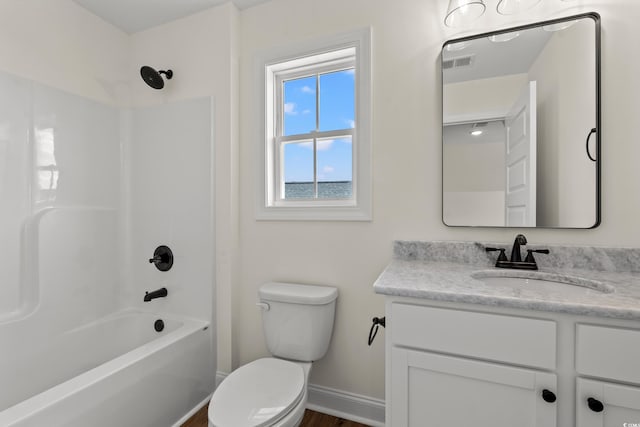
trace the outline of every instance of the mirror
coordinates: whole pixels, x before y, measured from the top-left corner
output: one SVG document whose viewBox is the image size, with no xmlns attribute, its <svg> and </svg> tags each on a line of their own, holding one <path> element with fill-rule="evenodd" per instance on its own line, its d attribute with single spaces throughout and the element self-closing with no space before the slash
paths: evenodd
<svg viewBox="0 0 640 427">
<path fill-rule="evenodd" d="M 600 17 L 594 13 L 575 16 L 449 41 L 444 44 L 441 57 L 443 108 L 443 222 L 449 226 L 578 228 L 594 228 L 600 223 Z"/>
</svg>

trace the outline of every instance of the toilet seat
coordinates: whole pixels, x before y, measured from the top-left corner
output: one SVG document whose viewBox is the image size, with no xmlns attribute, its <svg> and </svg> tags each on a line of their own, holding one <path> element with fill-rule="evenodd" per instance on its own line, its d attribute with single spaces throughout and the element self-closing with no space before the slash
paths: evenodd
<svg viewBox="0 0 640 427">
<path fill-rule="evenodd" d="M 272 425 L 285 416 L 298 404 L 304 395 L 305 387 L 305 376 L 302 367 L 292 362 L 273 358 L 263 358 L 242 366 L 227 377 L 213 394 L 208 413 L 210 423 L 215 427 L 263 427 Z"/>
</svg>

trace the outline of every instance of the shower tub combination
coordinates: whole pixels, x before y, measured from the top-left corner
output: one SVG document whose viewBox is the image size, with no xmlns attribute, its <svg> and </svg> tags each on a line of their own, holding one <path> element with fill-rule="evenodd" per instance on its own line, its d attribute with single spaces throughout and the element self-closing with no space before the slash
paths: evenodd
<svg viewBox="0 0 640 427">
<path fill-rule="evenodd" d="M 213 193 L 212 153 L 213 101 L 209 96 L 136 108 L 118 108 L 0 70 L 0 201 L 0 258 L 3 262 L 0 272 L 0 427 L 171 427 L 205 402 L 214 389 L 216 365 L 215 333 L 210 325 L 213 315 Z M 177 268 L 169 274 L 156 271 L 147 261 L 152 250 L 161 242 L 179 248 Z M 169 288 L 169 296 L 158 301 L 143 302 L 144 292 L 161 286 Z M 168 70 L 147 75 L 158 88 Z M 171 170 L 170 185 L 157 185 L 159 176 L 166 177 Z M 165 328 L 154 328 L 160 318 Z"/>
<path fill-rule="evenodd" d="M 125 310 L 62 334 L 47 342 L 46 338 L 31 342 L 15 334 L 10 353 L 4 348 L 0 354 L 0 426 L 7 427 L 126 427 L 160 427 L 178 425 L 189 409 L 197 408 L 206 401 L 213 387 L 213 375 L 202 374 L 211 371 L 212 340 L 208 322 L 132 310 Z M 157 324 L 160 319 L 164 325 L 163 329 Z"/>
</svg>

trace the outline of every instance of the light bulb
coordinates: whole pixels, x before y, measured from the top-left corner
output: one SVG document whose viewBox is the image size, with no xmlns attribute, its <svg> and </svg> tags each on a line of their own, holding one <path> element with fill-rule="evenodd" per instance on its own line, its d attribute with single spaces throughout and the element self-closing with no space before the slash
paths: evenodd
<svg viewBox="0 0 640 427">
<path fill-rule="evenodd" d="M 446 15 L 444 21 L 445 25 L 453 28 L 466 26 L 471 23 L 482 15 L 486 8 L 483 0 L 450 0 Z"/>
</svg>

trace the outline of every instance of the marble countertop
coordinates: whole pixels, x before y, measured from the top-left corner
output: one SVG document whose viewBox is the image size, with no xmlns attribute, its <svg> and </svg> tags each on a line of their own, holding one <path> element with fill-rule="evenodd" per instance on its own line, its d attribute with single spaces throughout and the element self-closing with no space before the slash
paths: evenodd
<svg viewBox="0 0 640 427">
<path fill-rule="evenodd" d="M 635 249 L 623 250 L 618 249 L 548 246 L 552 253 L 563 254 L 543 260 L 544 255 L 539 255 L 539 271 L 500 269 L 493 266 L 495 254 L 487 255 L 483 244 L 459 242 L 395 242 L 394 258 L 374 284 L 374 292 L 385 295 L 420 298 L 441 301 L 466 303 L 601 317 L 640 320 L 640 264 L 636 264 L 639 251 Z M 542 279 L 558 283 L 541 282 L 537 280 L 522 281 L 518 284 L 482 281 L 488 277 L 518 277 L 524 279 Z M 575 256 L 597 256 L 599 262 L 585 263 L 571 259 L 571 252 Z"/>
</svg>

